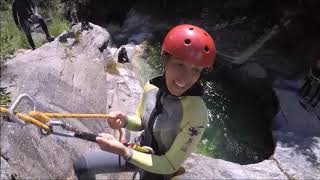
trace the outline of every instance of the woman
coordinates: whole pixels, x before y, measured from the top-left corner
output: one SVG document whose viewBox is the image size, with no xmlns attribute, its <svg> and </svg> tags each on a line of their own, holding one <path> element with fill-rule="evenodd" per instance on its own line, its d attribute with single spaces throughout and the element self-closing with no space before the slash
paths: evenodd
<svg viewBox="0 0 320 180">
<path fill-rule="evenodd" d="M 162 52 L 161 57 L 164 63 L 164 74 L 151 80 L 145 85 L 142 99 L 135 115 L 127 115 L 122 112 L 115 112 L 109 113 L 113 116 L 107 119 L 111 128 L 116 129 L 125 128 L 135 131 L 145 130 L 141 137 L 141 145 L 151 147 L 155 153 L 149 154 L 139 152 L 125 146 L 109 134 L 101 133 L 96 139 L 100 147 L 104 151 L 88 153 L 83 156 L 74 164 L 75 172 L 78 177 L 87 177 L 95 173 L 122 171 L 128 163 L 142 169 L 141 179 L 168 179 L 174 176 L 174 174 L 181 166 L 190 154 L 196 147 L 205 129 L 208 119 L 207 109 L 202 98 L 203 89 L 199 81 L 201 74 L 205 68 L 212 68 L 215 57 L 215 45 L 211 36 L 204 30 L 198 27 L 187 24 L 179 25 L 170 30 L 166 36 L 162 46 Z M 121 163 L 121 167 L 118 167 L 118 155 L 122 156 Z"/>
</svg>

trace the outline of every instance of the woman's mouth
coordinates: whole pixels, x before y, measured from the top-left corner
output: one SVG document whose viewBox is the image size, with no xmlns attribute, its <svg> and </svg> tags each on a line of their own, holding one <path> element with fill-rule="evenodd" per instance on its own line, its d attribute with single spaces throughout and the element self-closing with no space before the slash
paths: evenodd
<svg viewBox="0 0 320 180">
<path fill-rule="evenodd" d="M 186 87 L 186 83 L 175 81 L 173 81 L 174 86 L 178 89 L 184 89 Z"/>
<path fill-rule="evenodd" d="M 172 82 L 168 88 L 171 94 L 177 96 L 179 96 L 185 92 L 188 87 L 188 84 L 184 82 L 178 81 L 172 80 L 174 81 L 170 81 Z"/>
</svg>

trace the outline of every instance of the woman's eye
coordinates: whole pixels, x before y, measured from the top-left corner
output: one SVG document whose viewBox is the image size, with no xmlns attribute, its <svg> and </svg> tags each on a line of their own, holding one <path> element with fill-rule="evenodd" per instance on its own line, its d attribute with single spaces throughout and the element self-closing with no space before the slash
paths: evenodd
<svg viewBox="0 0 320 180">
<path fill-rule="evenodd" d="M 181 68 L 181 67 L 185 66 L 181 63 L 177 63 L 176 65 Z"/>
<path fill-rule="evenodd" d="M 195 73 L 200 73 L 202 71 L 200 69 L 194 68 L 193 71 Z"/>
</svg>

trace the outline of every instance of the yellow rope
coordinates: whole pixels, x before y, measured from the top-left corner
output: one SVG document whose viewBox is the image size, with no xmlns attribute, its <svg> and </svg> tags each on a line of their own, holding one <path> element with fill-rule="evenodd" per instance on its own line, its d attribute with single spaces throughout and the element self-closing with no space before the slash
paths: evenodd
<svg viewBox="0 0 320 180">
<path fill-rule="evenodd" d="M 15 113 L 16 116 L 20 119 L 26 122 L 27 123 L 29 123 L 34 124 L 34 125 L 47 131 L 50 131 L 50 127 L 34 118 L 28 115 L 21 113 Z M 0 112 L 3 113 L 9 113 L 9 110 L 7 108 L 1 107 L 0 108 Z"/>
<path fill-rule="evenodd" d="M 65 113 L 66 114 L 56 113 L 47 113 L 31 111 L 27 115 L 22 113 L 16 112 L 15 113 L 16 116 L 27 123 L 29 123 L 33 124 L 38 127 L 47 131 L 50 131 L 51 129 L 48 125 L 44 124 L 48 122 L 50 118 L 107 118 L 111 116 L 108 114 L 75 114 L 69 113 L 71 114 Z M 150 153 L 153 151 L 149 149 L 144 147 L 139 146 L 135 144 L 135 145 L 132 146 L 132 149 L 145 153 Z M 8 114 L 9 110 L 8 109 L 4 107 L 0 107 L 0 113 L 4 113 Z M 120 142 L 123 135 L 122 131 L 120 130 Z"/>
<path fill-rule="evenodd" d="M 44 112 L 46 113 L 41 113 L 50 118 L 108 118 L 111 116 L 108 114 L 88 114 L 72 113 L 48 113 Z"/>
<path fill-rule="evenodd" d="M 1 107 L 0 108 L 0 112 L 3 113 L 8 113 L 9 112 L 7 108 Z"/>
<path fill-rule="evenodd" d="M 87 114 L 67 113 L 54 113 L 40 112 L 30 111 L 28 114 L 28 115 L 20 113 L 15 113 L 17 117 L 24 121 L 28 123 L 31 123 L 47 131 L 51 130 L 50 129 L 45 123 L 47 123 L 48 122 L 50 118 L 108 118 L 111 116 L 108 114 Z M 7 113 L 9 112 L 7 108 L 1 107 L 0 108 L 0 112 L 3 113 Z"/>
</svg>

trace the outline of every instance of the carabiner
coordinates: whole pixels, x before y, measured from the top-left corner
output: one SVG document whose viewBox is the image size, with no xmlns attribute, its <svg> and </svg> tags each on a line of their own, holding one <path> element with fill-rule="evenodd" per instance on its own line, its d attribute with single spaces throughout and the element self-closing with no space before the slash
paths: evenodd
<svg viewBox="0 0 320 180">
<path fill-rule="evenodd" d="M 48 135 L 52 134 L 57 135 L 68 137 L 74 137 L 74 133 L 71 128 L 72 128 L 70 124 L 69 126 L 67 123 L 60 121 L 49 121 L 48 126 L 52 129 L 49 131 L 44 131 L 43 129 L 39 129 L 39 132 L 43 135 Z M 57 131 L 55 127 L 57 127 L 57 126 L 62 128 L 63 129 L 65 130 L 63 131 Z M 71 132 L 68 132 L 69 131 Z"/>
<path fill-rule="evenodd" d="M 46 135 L 52 134 L 61 136 L 70 137 L 74 137 L 86 140 L 93 142 L 96 142 L 96 139 L 97 135 L 89 133 L 79 131 L 75 128 L 71 126 L 71 125 L 61 121 L 50 121 L 48 126 L 51 128 L 51 131 L 42 132 L 44 131 L 40 130 L 40 132 L 41 134 Z M 65 132 L 60 131 L 56 131 L 54 127 L 56 126 L 60 126 L 63 130 L 64 128 Z"/>
<path fill-rule="evenodd" d="M 32 102 L 33 106 L 33 111 L 36 111 L 36 105 L 34 100 L 27 94 L 22 94 L 18 96 L 18 97 L 12 104 L 9 108 L 8 110 L 9 118 L 15 122 L 16 122 L 21 125 L 24 126 L 28 124 L 16 117 L 16 115 L 14 113 L 14 111 L 17 106 L 21 101 L 21 100 L 25 98 Z"/>
</svg>

